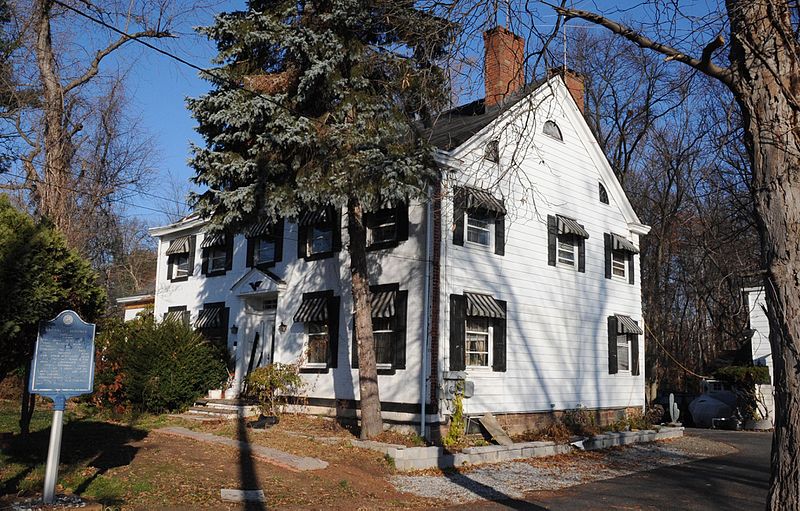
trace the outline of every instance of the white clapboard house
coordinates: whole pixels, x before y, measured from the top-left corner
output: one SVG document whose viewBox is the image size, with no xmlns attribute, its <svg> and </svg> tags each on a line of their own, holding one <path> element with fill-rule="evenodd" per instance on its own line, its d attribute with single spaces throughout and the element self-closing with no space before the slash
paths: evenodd
<svg viewBox="0 0 800 511">
<path fill-rule="evenodd" d="M 385 421 L 435 427 L 447 423 L 455 388 L 464 389 L 464 413 L 474 417 L 492 411 L 511 432 L 531 427 L 555 412 L 578 408 L 595 410 L 602 421 L 644 406 L 644 342 L 638 254 L 639 237 L 649 231 L 639 220 L 582 115 L 584 89 L 580 78 L 569 72 L 556 73 L 536 84 L 524 85 L 522 39 L 501 27 L 486 33 L 486 97 L 440 115 L 428 130 L 442 174 L 424 199 L 372 212 L 368 219 L 373 323 L 379 368 L 379 386 Z M 330 207 L 271 225 L 265 222 L 237 236 L 205 235 L 205 221 L 194 218 L 150 230 L 159 239 L 155 315 L 182 318 L 213 337 L 225 339 L 236 364 L 236 380 L 228 395 L 236 393 L 248 370 L 272 361 L 290 363 L 301 360 L 307 407 L 314 412 L 355 416 L 359 397 L 357 364 L 353 340 L 353 305 L 342 211 Z"/>
<path fill-rule="evenodd" d="M 749 326 L 751 333 L 751 347 L 753 364 L 757 366 L 765 366 L 769 369 L 770 383 L 757 385 L 757 391 L 761 402 L 761 406 L 766 412 L 770 420 L 774 423 L 775 418 L 774 381 L 773 360 L 769 338 L 770 332 L 765 292 L 763 287 L 751 287 L 743 289 L 749 312 Z"/>
</svg>

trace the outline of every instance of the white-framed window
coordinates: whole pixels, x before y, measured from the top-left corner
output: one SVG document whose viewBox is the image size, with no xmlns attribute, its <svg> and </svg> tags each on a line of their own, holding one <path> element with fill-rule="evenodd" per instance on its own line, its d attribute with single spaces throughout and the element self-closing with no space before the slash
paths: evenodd
<svg viewBox="0 0 800 511">
<path fill-rule="evenodd" d="M 175 254 L 172 256 L 171 263 L 173 266 L 173 271 L 172 278 L 178 278 L 186 277 L 190 274 L 189 261 L 189 253 L 182 253 L 180 254 Z"/>
<path fill-rule="evenodd" d="M 253 259 L 254 264 L 270 263 L 275 261 L 276 249 L 276 242 L 274 238 L 270 236 L 262 236 L 254 240 Z"/>
<path fill-rule="evenodd" d="M 308 367 L 327 367 L 328 350 L 329 336 L 327 323 L 323 321 L 308 321 L 304 323 L 306 336 L 306 350 L 307 360 L 305 365 Z"/>
<path fill-rule="evenodd" d="M 612 256 L 612 275 L 613 277 L 625 280 L 627 279 L 627 266 L 628 258 L 627 253 L 619 250 L 613 250 L 611 254 Z"/>
<path fill-rule="evenodd" d="M 630 340 L 628 334 L 623 333 L 617 335 L 617 367 L 619 371 L 630 371 L 631 366 L 630 353 Z"/>
<path fill-rule="evenodd" d="M 309 255 L 332 252 L 333 248 L 333 228 L 329 225 L 316 225 L 308 227 L 307 248 L 307 254 Z"/>
<path fill-rule="evenodd" d="M 388 208 L 376 212 L 374 221 L 372 225 L 369 229 L 369 245 L 392 242 L 397 239 L 397 211 L 393 208 Z"/>
<path fill-rule="evenodd" d="M 392 352 L 394 333 L 393 322 L 393 318 L 372 318 L 373 337 L 375 346 L 376 362 L 378 368 L 384 369 L 391 368 L 392 362 Z"/>
<path fill-rule="evenodd" d="M 547 120 L 544 124 L 543 129 L 543 133 L 551 137 L 560 141 L 563 141 L 562 133 L 559 127 L 555 122 L 551 120 Z"/>
<path fill-rule="evenodd" d="M 559 266 L 569 267 L 575 269 L 577 265 L 576 243 L 575 242 L 574 236 L 568 235 L 558 235 L 557 240 L 557 262 Z"/>
<path fill-rule="evenodd" d="M 491 330 L 490 319 L 485 317 L 469 317 L 466 319 L 465 336 L 465 354 L 467 367 L 491 367 Z"/>
<path fill-rule="evenodd" d="M 609 204 L 609 198 L 608 193 L 605 187 L 602 183 L 598 183 L 599 187 L 599 201 L 604 204 Z"/>
<path fill-rule="evenodd" d="M 488 215 L 483 213 L 471 211 L 467 213 L 467 241 L 473 243 L 489 247 L 491 247 L 492 239 L 492 230 L 494 222 L 492 218 Z"/>
<path fill-rule="evenodd" d="M 208 268 L 209 272 L 222 271 L 226 270 L 227 262 L 227 251 L 225 246 L 213 246 L 208 249 Z"/>
</svg>

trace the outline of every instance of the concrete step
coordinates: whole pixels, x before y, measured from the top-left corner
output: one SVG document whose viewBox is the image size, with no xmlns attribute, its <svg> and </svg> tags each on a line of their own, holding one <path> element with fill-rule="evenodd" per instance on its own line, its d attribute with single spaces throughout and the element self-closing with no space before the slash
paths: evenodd
<svg viewBox="0 0 800 511">
<path fill-rule="evenodd" d="M 200 399 L 195 402 L 193 408 L 211 410 L 223 413 L 238 414 L 239 416 L 248 417 L 260 414 L 258 406 L 253 403 L 239 400 L 222 400 Z"/>
</svg>

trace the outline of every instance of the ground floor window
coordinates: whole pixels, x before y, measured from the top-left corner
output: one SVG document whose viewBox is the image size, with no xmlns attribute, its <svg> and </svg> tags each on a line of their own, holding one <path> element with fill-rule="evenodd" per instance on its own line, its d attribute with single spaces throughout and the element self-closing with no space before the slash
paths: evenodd
<svg viewBox="0 0 800 511">
<path fill-rule="evenodd" d="M 307 361 L 306 365 L 311 366 L 325 366 L 327 363 L 328 352 L 329 332 L 327 323 L 322 321 L 310 321 L 305 323 L 306 333 L 306 349 Z"/>
<path fill-rule="evenodd" d="M 378 366 L 390 367 L 392 364 L 394 327 L 393 329 L 393 318 L 372 318 L 373 334 L 376 356 L 376 362 Z"/>
<path fill-rule="evenodd" d="M 491 336 L 489 318 L 483 317 L 470 317 L 466 319 L 466 366 L 470 367 L 488 367 L 490 364 L 490 342 Z"/>
<path fill-rule="evenodd" d="M 630 351 L 628 334 L 617 334 L 617 349 L 618 371 L 630 371 Z"/>
</svg>

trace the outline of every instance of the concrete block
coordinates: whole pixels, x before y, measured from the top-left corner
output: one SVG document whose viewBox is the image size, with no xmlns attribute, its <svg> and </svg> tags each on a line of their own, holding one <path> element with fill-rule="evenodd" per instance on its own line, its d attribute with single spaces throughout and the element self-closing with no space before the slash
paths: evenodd
<svg viewBox="0 0 800 511">
<path fill-rule="evenodd" d="M 221 489 L 221 498 L 223 501 L 238 502 L 266 502 L 264 494 L 262 490 L 251 490 L 229 489 Z"/>
</svg>

